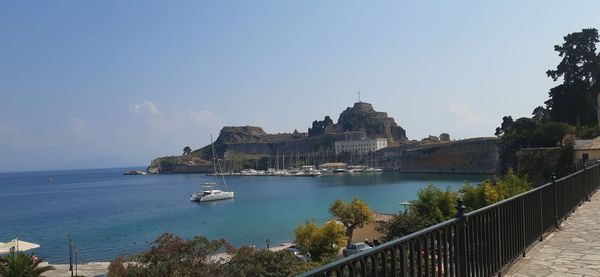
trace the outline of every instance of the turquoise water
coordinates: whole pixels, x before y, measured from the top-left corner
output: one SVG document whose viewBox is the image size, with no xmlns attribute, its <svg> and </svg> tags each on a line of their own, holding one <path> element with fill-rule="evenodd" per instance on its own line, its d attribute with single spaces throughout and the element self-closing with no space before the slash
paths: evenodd
<svg viewBox="0 0 600 277">
<path fill-rule="evenodd" d="M 337 198 L 348 199 L 358 197 L 366 201 L 374 211 L 392 213 L 401 209 L 397 203 L 414 199 L 417 191 L 430 183 L 439 187 L 456 189 L 466 181 L 474 183 L 483 180 L 486 176 L 458 175 L 404 174 L 393 172 L 313 177 L 227 177 L 229 188 L 235 191 L 236 199 L 205 203 L 189 203 L 189 195 L 198 190 L 201 183 L 218 179 L 199 174 L 125 176 L 121 174 L 133 168 L 112 169 L 41 172 L 0 173 L 0 202 L 3 206 L 0 215 L 0 241 L 8 241 L 18 234 L 21 239 L 42 244 L 36 253 L 53 263 L 68 263 L 67 235 L 72 236 L 79 248 L 79 262 L 108 261 L 117 256 L 129 254 L 143 249 L 161 233 L 170 232 L 186 237 L 201 235 L 214 239 L 223 238 L 236 245 L 255 244 L 259 247 L 265 247 L 265 240 L 269 239 L 272 245 L 293 240 L 293 229 L 309 218 L 323 223 L 329 216 L 327 206 Z"/>
</svg>

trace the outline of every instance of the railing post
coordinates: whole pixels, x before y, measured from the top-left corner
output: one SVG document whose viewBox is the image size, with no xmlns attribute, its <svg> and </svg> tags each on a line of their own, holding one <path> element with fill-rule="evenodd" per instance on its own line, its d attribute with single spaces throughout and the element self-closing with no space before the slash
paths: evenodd
<svg viewBox="0 0 600 277">
<path fill-rule="evenodd" d="M 466 233 L 466 223 L 465 208 L 463 200 L 460 198 L 458 198 L 456 207 L 457 211 L 455 217 L 459 219 L 457 223 L 456 234 L 457 238 L 456 241 L 457 243 L 455 253 L 456 262 L 457 270 L 457 275 L 460 277 L 467 277 L 467 256 Z"/>
<path fill-rule="evenodd" d="M 540 217 L 540 235 L 539 240 L 540 242 L 543 241 L 543 237 L 545 232 L 544 227 L 544 216 L 543 207 L 544 209 L 543 200 L 543 192 L 542 190 L 538 190 L 538 197 L 540 213 L 539 215 Z"/>
<path fill-rule="evenodd" d="M 584 161 L 583 170 L 583 176 L 585 184 L 585 201 L 588 202 L 590 201 L 590 179 L 589 172 L 585 169 L 588 169 Z"/>
<path fill-rule="evenodd" d="M 521 200 L 520 202 L 522 221 L 521 220 L 522 228 L 522 257 L 526 257 L 526 250 L 527 246 L 526 239 L 526 225 L 527 223 L 525 217 L 525 198 L 524 196 L 520 196 Z"/>
<path fill-rule="evenodd" d="M 557 186 L 556 177 L 555 172 L 554 174 L 553 172 L 551 177 L 554 197 L 554 212 L 555 226 L 556 228 L 560 228 L 558 212 Z"/>
</svg>

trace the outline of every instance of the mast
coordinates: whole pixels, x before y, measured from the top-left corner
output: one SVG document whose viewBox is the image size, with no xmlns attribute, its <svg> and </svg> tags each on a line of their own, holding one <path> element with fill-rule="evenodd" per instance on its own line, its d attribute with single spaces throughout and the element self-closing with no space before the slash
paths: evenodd
<svg viewBox="0 0 600 277">
<path fill-rule="evenodd" d="M 216 153 L 212 137 L 212 133 L 210 136 L 211 141 L 211 145 L 213 154 L 213 165 L 215 172 L 217 175 L 215 162 L 218 164 L 219 168 L 223 183 L 225 187 L 225 191 L 228 191 L 227 185 L 225 180 L 223 171 L 219 161 L 216 155 Z"/>
<path fill-rule="evenodd" d="M 210 136 L 211 144 L 211 146 L 213 158 L 213 165 L 214 173 L 216 176 L 217 172 L 217 162 L 216 157 L 214 143 L 213 145 L 212 133 Z"/>
</svg>

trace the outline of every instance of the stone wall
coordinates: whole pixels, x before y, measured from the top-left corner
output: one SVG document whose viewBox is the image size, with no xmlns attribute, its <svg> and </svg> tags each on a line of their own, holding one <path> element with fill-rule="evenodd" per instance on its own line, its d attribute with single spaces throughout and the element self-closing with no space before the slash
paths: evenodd
<svg viewBox="0 0 600 277">
<path fill-rule="evenodd" d="M 496 138 L 475 138 L 457 141 L 442 142 L 422 145 L 414 144 L 408 144 L 395 147 L 391 147 L 381 150 L 376 153 L 377 161 L 382 168 L 390 170 L 393 169 L 405 172 L 442 173 L 495 174 L 498 164 L 498 151 Z"/>
<path fill-rule="evenodd" d="M 334 148 L 334 141 L 342 139 L 350 134 L 330 134 L 321 137 L 275 143 L 235 143 L 223 145 L 223 150 L 220 155 L 226 165 L 226 171 L 242 169 L 244 164 L 251 165 L 260 164 L 273 167 L 278 163 L 283 164 L 284 159 L 287 166 L 311 164 L 319 164 L 327 162 L 343 162 L 349 164 L 358 164 L 382 168 L 386 170 L 398 170 L 404 172 L 434 173 L 495 174 L 498 164 L 497 138 L 479 138 L 456 141 L 433 143 L 414 142 L 386 148 L 369 154 L 356 154 L 348 153 L 340 155 L 335 155 Z M 189 156 L 161 158 L 154 160 L 150 168 L 154 171 L 161 172 L 212 172 L 211 162 L 193 156 Z M 358 132 L 352 136 L 361 136 Z"/>
</svg>

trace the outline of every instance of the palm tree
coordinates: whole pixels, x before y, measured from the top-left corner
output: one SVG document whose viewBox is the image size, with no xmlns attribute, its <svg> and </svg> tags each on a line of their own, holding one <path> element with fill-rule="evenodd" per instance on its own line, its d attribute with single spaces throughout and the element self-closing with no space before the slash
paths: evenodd
<svg viewBox="0 0 600 277">
<path fill-rule="evenodd" d="M 30 255 L 20 252 L 14 255 L 9 255 L 4 258 L 6 263 L 0 263 L 0 277 L 19 277 L 23 276 L 30 277 L 35 277 L 42 276 L 43 273 L 50 270 L 54 270 L 54 267 L 50 266 L 39 267 L 39 265 L 43 260 L 38 258 L 31 254 Z"/>
</svg>

